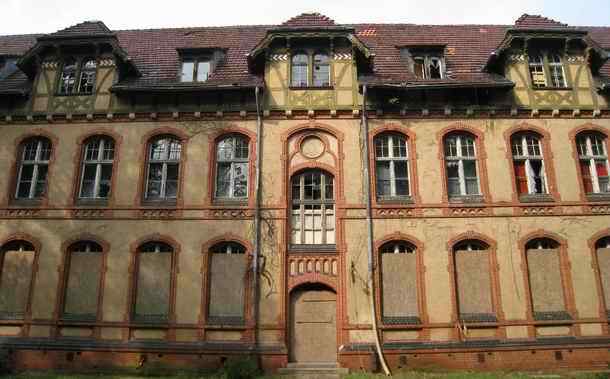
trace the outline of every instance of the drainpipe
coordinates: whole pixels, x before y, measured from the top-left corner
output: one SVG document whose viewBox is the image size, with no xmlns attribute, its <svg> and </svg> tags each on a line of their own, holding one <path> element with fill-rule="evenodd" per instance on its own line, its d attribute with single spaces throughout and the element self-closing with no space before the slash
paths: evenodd
<svg viewBox="0 0 610 379">
<path fill-rule="evenodd" d="M 260 222 L 261 217 L 260 212 L 261 191 L 260 188 L 261 176 L 262 148 L 262 143 L 263 137 L 262 133 L 263 125 L 260 104 L 260 87 L 256 85 L 255 89 L 256 111 L 257 115 L 256 134 L 257 138 L 256 143 L 256 155 L 255 178 L 254 188 L 255 192 L 254 227 L 254 238 L 253 271 L 253 293 L 254 330 L 253 334 L 255 350 L 258 350 L 258 333 L 259 311 L 259 264 L 260 248 L 261 244 Z"/>
<path fill-rule="evenodd" d="M 370 307 L 373 329 L 375 336 L 375 345 L 377 354 L 383 370 L 386 375 L 390 377 L 391 373 L 388 367 L 382 350 L 377 322 L 376 302 L 374 282 L 373 278 L 374 272 L 373 247 L 373 229 L 372 214 L 371 193 L 370 178 L 369 157 L 368 118 L 367 120 L 366 109 L 367 86 L 363 85 L 361 129 L 361 134 L 364 141 L 364 179 L 366 198 L 366 215 L 368 234 L 367 248 L 368 262 L 368 269 L 367 282 L 370 292 Z"/>
</svg>

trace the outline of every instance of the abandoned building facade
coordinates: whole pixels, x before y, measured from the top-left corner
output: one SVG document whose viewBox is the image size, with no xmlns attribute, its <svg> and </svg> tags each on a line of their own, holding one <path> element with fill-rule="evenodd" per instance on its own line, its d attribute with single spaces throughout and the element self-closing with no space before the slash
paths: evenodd
<svg viewBox="0 0 610 379">
<path fill-rule="evenodd" d="M 111 31 L 100 21 L 85 22 L 51 34 L 0 36 L 0 347 L 17 368 L 134 366 L 152 364 L 187 367 L 217 367 L 227 357 L 255 355 L 268 370 L 284 367 L 290 362 L 337 362 L 342 368 L 374 370 L 381 362 L 374 351 L 377 340 L 390 368 L 442 367 L 471 368 L 607 367 L 610 360 L 610 194 L 608 153 L 610 132 L 610 27 L 574 27 L 539 16 L 524 15 L 511 26 L 378 24 L 341 25 L 318 13 L 299 15 L 279 25 Z"/>
</svg>

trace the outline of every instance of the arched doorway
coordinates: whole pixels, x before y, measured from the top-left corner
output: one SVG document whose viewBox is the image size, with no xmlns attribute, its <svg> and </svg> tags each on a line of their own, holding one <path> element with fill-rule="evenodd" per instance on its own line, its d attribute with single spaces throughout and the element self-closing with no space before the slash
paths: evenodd
<svg viewBox="0 0 610 379">
<path fill-rule="evenodd" d="M 331 289 L 321 284 L 307 284 L 294 289 L 291 293 L 290 300 L 290 361 L 300 363 L 327 362 L 337 362 L 336 321 L 336 293 Z"/>
</svg>

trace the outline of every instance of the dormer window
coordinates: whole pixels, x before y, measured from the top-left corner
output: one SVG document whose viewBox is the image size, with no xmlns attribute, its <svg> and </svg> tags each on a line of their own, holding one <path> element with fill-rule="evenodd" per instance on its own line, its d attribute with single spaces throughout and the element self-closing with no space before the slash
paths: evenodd
<svg viewBox="0 0 610 379">
<path fill-rule="evenodd" d="M 528 56 L 530 76 L 533 88 L 567 88 L 567 83 L 562 59 L 560 55 L 556 53 L 545 53 L 541 52 L 531 54 Z"/>
<path fill-rule="evenodd" d="M 183 59 L 182 64 L 180 80 L 182 82 L 203 82 L 207 81 L 211 72 L 211 61 L 209 57 L 187 57 Z"/>
<path fill-rule="evenodd" d="M 444 76 L 444 66 L 442 57 L 438 55 L 427 55 L 417 55 L 413 57 L 414 63 L 414 73 L 418 78 L 423 79 L 442 79 Z"/>
<path fill-rule="evenodd" d="M 58 93 L 62 95 L 89 95 L 94 93 L 95 87 L 97 67 L 97 63 L 95 59 L 90 57 L 78 58 L 71 57 L 64 60 L 61 75 L 59 80 Z"/>
<path fill-rule="evenodd" d="M 303 51 L 299 51 L 292 56 L 291 61 L 291 87 L 328 87 L 331 85 L 330 80 L 330 57 L 325 51 L 313 51 L 309 52 Z"/>
</svg>

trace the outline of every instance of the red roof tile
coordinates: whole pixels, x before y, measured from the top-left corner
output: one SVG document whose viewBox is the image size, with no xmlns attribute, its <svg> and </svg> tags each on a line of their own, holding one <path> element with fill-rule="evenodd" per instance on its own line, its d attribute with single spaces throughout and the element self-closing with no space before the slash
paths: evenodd
<svg viewBox="0 0 610 379">
<path fill-rule="evenodd" d="M 299 15 L 290 19 L 282 24 L 282 26 L 299 27 L 308 27 L 331 26 L 335 26 L 335 22 L 328 17 L 319 13 L 303 13 Z"/>
<path fill-rule="evenodd" d="M 46 37 L 61 37 L 59 38 L 68 37 L 82 37 L 107 36 L 112 34 L 112 32 L 103 22 L 99 21 L 87 21 L 80 23 L 58 31 L 47 35 Z"/>
<path fill-rule="evenodd" d="M 568 25 L 539 15 L 535 15 L 523 14 L 520 18 L 515 21 L 515 27 L 519 29 L 550 29 L 567 28 Z"/>
</svg>

